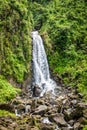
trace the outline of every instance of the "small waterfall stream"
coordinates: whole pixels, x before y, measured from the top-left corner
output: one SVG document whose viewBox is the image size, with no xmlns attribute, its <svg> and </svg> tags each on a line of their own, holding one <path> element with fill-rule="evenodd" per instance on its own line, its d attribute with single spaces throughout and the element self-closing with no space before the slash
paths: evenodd
<svg viewBox="0 0 87 130">
<path fill-rule="evenodd" d="M 43 96 L 44 93 L 48 91 L 50 91 L 54 92 L 54 87 L 55 89 L 56 84 L 50 77 L 49 67 L 46 54 L 45 51 L 42 38 L 41 37 L 38 33 L 39 32 L 36 31 L 32 32 L 33 44 L 33 74 L 34 84 L 36 84 L 41 88 L 41 92 L 42 91 L 40 96 Z"/>
</svg>

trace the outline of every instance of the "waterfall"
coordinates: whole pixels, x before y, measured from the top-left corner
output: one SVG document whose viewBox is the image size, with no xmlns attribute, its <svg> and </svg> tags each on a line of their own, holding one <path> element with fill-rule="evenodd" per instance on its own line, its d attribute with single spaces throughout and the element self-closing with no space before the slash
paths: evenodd
<svg viewBox="0 0 87 130">
<path fill-rule="evenodd" d="M 38 33 L 39 32 L 36 31 L 32 32 L 33 44 L 33 76 L 34 84 L 36 84 L 41 88 L 42 92 L 41 91 L 41 96 L 43 96 L 43 94 L 47 91 L 52 91 L 53 93 L 56 84 L 50 77 L 49 67 L 46 54 L 45 51 L 42 38 L 41 37 Z"/>
</svg>

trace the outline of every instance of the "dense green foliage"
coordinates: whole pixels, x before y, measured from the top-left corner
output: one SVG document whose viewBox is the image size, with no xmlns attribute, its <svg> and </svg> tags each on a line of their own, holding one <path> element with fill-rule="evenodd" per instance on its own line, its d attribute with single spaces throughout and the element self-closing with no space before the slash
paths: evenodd
<svg viewBox="0 0 87 130">
<path fill-rule="evenodd" d="M 65 84 L 68 85 L 76 87 L 78 87 L 78 90 L 84 94 L 86 97 L 87 93 L 87 47 L 87 2 L 84 0 L 63 0 L 45 1 L 41 0 L 43 1 L 38 1 L 33 3 L 32 6 L 32 10 L 34 18 L 34 24 L 35 28 L 40 30 L 41 33 L 44 38 L 45 45 L 47 49 L 46 50 L 48 55 L 49 65 L 50 63 L 50 68 L 56 76 L 59 75 L 63 78 Z"/>
<path fill-rule="evenodd" d="M 50 68 L 55 75 L 58 76 L 58 75 L 62 77 L 66 85 L 77 87 L 79 91 L 83 93 L 86 98 L 87 94 L 87 40 L 87 4 L 86 0 L 52 0 L 18 0 L 0 0 L 0 19 L 1 17 L 0 26 L 0 34 L 1 32 L 0 39 L 0 74 L 4 76 L 8 81 L 11 79 L 16 82 L 21 84 L 24 80 L 27 74 L 31 75 L 30 71 L 31 63 L 31 59 L 32 55 L 31 54 L 32 48 L 30 32 L 35 28 L 36 29 L 40 32 L 44 40 L 45 45 L 47 54 L 48 56 L 49 64 Z M 8 84 L 7 83 L 7 81 L 1 79 L 0 83 Z M 3 86 L 5 85 L 0 85 L 0 87 Z M 7 85 L 5 86 L 9 86 L 11 85 Z"/>
<path fill-rule="evenodd" d="M 13 113 L 11 113 L 5 110 L 0 110 L 0 117 L 2 116 L 6 116 L 15 117 L 17 116 Z"/>
<path fill-rule="evenodd" d="M 13 86 L 19 83 L 21 83 L 22 84 L 25 78 L 26 74 L 30 75 L 30 71 L 31 53 L 32 48 L 31 43 L 31 38 L 30 33 L 32 29 L 33 22 L 32 21 L 32 15 L 29 9 L 29 2 L 26 0 L 20 0 L 22 1 L 16 0 L 0 0 L 0 20 L 1 18 L 0 25 L 0 76 L 1 74 L 0 79 L 0 102 L 6 102 L 10 100 L 16 96 L 17 92 L 12 86 L 13 84 Z M 12 85 L 8 82 L 11 80 Z M 3 80 L 2 76 L 5 78 Z"/>
<path fill-rule="evenodd" d="M 9 81 L 5 80 L 1 75 L 0 78 L 0 102 L 7 102 L 14 98 L 17 94 L 18 92 L 19 94 L 20 90 L 16 88 L 15 88 L 9 83 L 7 82 Z"/>
<path fill-rule="evenodd" d="M 14 82 L 23 82 L 25 75 L 25 74 L 29 73 L 30 69 L 30 64 L 29 64 L 31 60 L 31 45 L 30 32 L 32 28 L 32 15 L 30 11 L 29 10 L 28 2 L 23 0 L 19 1 L 15 0 L 4 0 L 6 1 L 0 0 L 0 20 L 1 18 L 0 25 L 0 34 L 1 32 L 0 39 L 0 74 L 4 75 L 5 77 L 9 79 L 12 78 L 16 81 Z"/>
</svg>

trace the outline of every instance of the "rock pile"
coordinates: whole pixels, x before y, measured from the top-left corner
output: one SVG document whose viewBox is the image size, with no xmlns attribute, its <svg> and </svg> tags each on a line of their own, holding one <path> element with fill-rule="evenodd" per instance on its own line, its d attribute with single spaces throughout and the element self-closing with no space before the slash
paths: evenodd
<svg viewBox="0 0 87 130">
<path fill-rule="evenodd" d="M 16 109 L 15 110 L 16 117 L 1 117 L 0 120 L 0 130 L 82 130 L 84 121 L 87 119 L 87 114 L 85 113 L 87 110 L 87 104 L 81 102 L 83 101 L 81 99 L 82 95 L 80 94 L 76 94 L 76 91 L 74 90 L 70 90 L 73 88 L 68 88 L 68 90 L 65 90 L 65 94 L 64 92 L 57 96 L 52 95 L 50 92 L 46 93 L 43 97 L 39 98 L 33 97 L 33 98 L 28 94 L 29 95 L 23 93 L 22 96 L 16 97 L 13 101 L 12 99 L 10 108 L 11 107 L 13 106 L 12 110 Z"/>
</svg>

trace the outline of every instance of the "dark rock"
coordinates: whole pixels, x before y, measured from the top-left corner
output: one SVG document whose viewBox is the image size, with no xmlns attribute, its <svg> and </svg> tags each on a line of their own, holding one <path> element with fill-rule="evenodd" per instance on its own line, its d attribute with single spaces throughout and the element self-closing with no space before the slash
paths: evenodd
<svg viewBox="0 0 87 130">
<path fill-rule="evenodd" d="M 72 99 L 78 99 L 78 95 L 76 95 L 73 93 L 68 93 L 68 97 Z"/>
<path fill-rule="evenodd" d="M 17 109 L 21 110 L 24 109 L 25 111 L 25 105 L 23 104 L 19 104 L 17 107 Z"/>
<path fill-rule="evenodd" d="M 53 115 L 57 113 L 57 108 L 55 107 L 49 107 L 49 109 L 47 113 L 49 115 Z"/>
<path fill-rule="evenodd" d="M 14 106 L 8 103 L 0 103 L 0 109 L 2 110 L 6 110 L 12 112 L 14 112 L 15 111 Z"/>
<path fill-rule="evenodd" d="M 61 130 L 73 130 L 73 127 L 62 127 Z"/>
<path fill-rule="evenodd" d="M 66 110 L 65 108 L 64 113 L 66 120 L 69 120 L 73 119 L 73 109 L 71 108 L 67 109 Z"/>
<path fill-rule="evenodd" d="M 84 109 L 83 112 L 83 118 L 84 116 L 87 120 L 87 109 Z"/>
<path fill-rule="evenodd" d="M 41 123 L 40 128 L 42 130 L 54 130 L 55 129 L 53 125 L 49 124 L 51 125 Z"/>
<path fill-rule="evenodd" d="M 63 126 L 67 126 L 67 123 L 64 119 L 64 115 L 62 114 L 58 114 L 58 115 L 53 117 L 54 123 L 55 121 L 58 125 Z"/>
<path fill-rule="evenodd" d="M 38 85 L 34 85 L 33 90 L 33 96 L 38 97 L 39 97 L 41 93 L 41 89 Z"/>
<path fill-rule="evenodd" d="M 78 92 L 78 96 L 81 98 L 83 98 L 83 94 L 79 93 Z"/>
<path fill-rule="evenodd" d="M 35 109 L 37 106 L 37 100 L 33 99 L 31 105 L 31 111 Z"/>
<path fill-rule="evenodd" d="M 73 119 L 77 119 L 81 117 L 83 115 L 82 110 L 83 109 L 80 109 L 77 105 L 76 108 L 72 108 L 66 109 L 64 111 L 65 119 L 68 121 Z"/>
<path fill-rule="evenodd" d="M 48 108 L 46 105 L 40 105 L 35 111 L 35 113 L 39 114 L 43 112 L 45 113 Z"/>
<path fill-rule="evenodd" d="M 77 120 L 80 124 L 82 124 L 87 120 L 83 117 L 82 117 Z"/>
<path fill-rule="evenodd" d="M 67 123 L 70 124 L 72 127 L 74 124 L 74 120 L 71 120 Z"/>
</svg>

